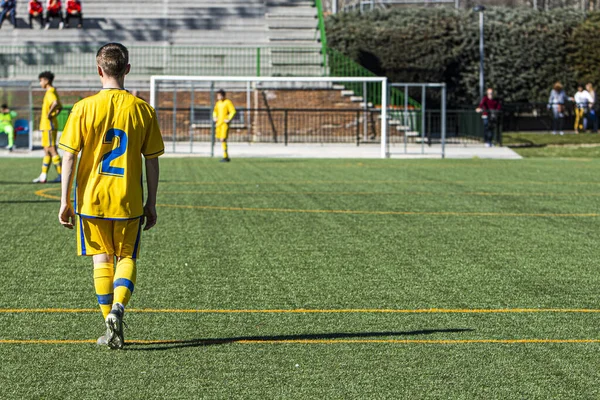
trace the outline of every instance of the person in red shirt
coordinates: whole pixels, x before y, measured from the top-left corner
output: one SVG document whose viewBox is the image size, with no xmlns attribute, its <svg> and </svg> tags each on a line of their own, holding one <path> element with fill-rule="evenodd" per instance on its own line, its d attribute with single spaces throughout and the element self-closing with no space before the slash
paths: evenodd
<svg viewBox="0 0 600 400">
<path fill-rule="evenodd" d="M 76 17 L 79 21 L 77 28 L 82 28 L 83 20 L 82 8 L 80 0 L 67 0 L 66 21 L 66 26 L 69 27 L 69 21 L 71 17 Z"/>
<path fill-rule="evenodd" d="M 499 112 L 501 109 L 500 101 L 494 98 L 494 91 L 492 88 L 488 88 L 486 93 L 475 112 L 481 113 L 484 125 L 484 139 L 486 147 L 493 147 L 493 141 L 494 131 L 496 130 Z"/>
<path fill-rule="evenodd" d="M 44 11 L 43 6 L 39 0 L 31 0 L 28 5 L 29 23 L 30 28 L 33 29 L 33 18 L 39 18 L 40 24 L 43 29 L 44 25 L 44 17 L 43 15 Z"/>
<path fill-rule="evenodd" d="M 56 18 L 60 18 L 59 29 L 63 29 L 64 25 L 64 19 L 62 11 L 62 4 L 61 0 L 48 0 L 46 10 L 46 24 L 45 29 L 49 29 L 50 25 L 51 19 Z"/>
</svg>

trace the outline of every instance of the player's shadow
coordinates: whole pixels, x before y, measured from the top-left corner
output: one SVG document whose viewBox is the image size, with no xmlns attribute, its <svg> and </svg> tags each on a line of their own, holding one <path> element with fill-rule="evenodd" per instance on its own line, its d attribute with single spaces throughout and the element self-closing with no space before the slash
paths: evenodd
<svg viewBox="0 0 600 400">
<path fill-rule="evenodd" d="M 461 333 L 474 331 L 474 329 L 460 328 L 451 328 L 449 329 L 427 329 L 412 331 L 404 331 L 396 332 L 392 331 L 376 332 L 340 333 L 307 334 L 291 335 L 251 336 L 246 336 L 226 338 L 205 338 L 201 339 L 152 341 L 141 343 L 137 342 L 131 343 L 126 345 L 125 349 L 135 351 L 154 351 L 178 349 L 182 348 L 232 344 L 240 342 L 242 343 L 250 341 L 254 343 L 280 341 L 299 341 L 347 339 L 361 339 L 383 337 L 429 335 L 439 333 Z"/>
</svg>

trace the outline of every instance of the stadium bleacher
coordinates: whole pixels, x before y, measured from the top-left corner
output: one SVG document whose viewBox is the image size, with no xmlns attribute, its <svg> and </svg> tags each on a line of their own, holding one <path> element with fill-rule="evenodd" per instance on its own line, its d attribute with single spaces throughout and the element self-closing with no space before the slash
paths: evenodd
<svg viewBox="0 0 600 400">
<path fill-rule="evenodd" d="M 84 74 L 81 69 L 86 67 L 93 58 L 93 49 L 96 45 L 112 41 L 122 42 L 132 49 L 132 55 L 136 55 L 135 79 L 145 79 L 152 74 L 189 72 L 185 68 L 193 66 L 196 74 L 232 74 L 231 69 L 236 69 L 238 75 L 255 74 L 256 62 L 245 62 L 240 65 L 238 53 L 244 48 L 255 58 L 255 51 L 249 49 L 261 47 L 260 61 L 263 75 L 292 75 L 320 75 L 322 71 L 321 47 L 318 41 L 317 12 L 312 1 L 300 0 L 224 0 L 217 2 L 206 0 L 150 0 L 142 2 L 130 0 L 87 0 L 83 2 L 84 29 L 58 29 L 58 20 L 54 21 L 49 31 L 43 31 L 37 24 L 30 30 L 27 24 L 27 1 L 19 1 L 17 15 L 19 29 L 15 29 L 9 24 L 4 24 L 2 31 L 3 39 L 0 52 L 5 68 L 0 69 L 0 78 L 29 79 L 43 65 L 50 69 L 60 70 L 62 79 L 81 80 Z M 161 53 L 155 49 L 169 52 L 169 65 L 181 70 L 161 70 L 151 53 Z M 302 55 L 302 62 L 298 61 L 298 54 Z"/>
</svg>

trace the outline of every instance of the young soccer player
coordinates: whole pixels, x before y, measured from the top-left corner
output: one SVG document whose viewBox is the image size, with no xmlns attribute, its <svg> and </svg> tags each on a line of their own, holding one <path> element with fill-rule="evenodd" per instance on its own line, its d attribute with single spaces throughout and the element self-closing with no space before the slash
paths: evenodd
<svg viewBox="0 0 600 400">
<path fill-rule="evenodd" d="M 215 123 L 215 137 L 221 141 L 223 152 L 223 158 L 220 162 L 229 162 L 228 149 L 227 141 L 228 137 L 229 124 L 236 113 L 236 110 L 230 100 L 226 98 L 226 92 L 222 89 L 217 92 L 217 101 L 214 108 L 213 115 L 213 119 Z"/>
<path fill-rule="evenodd" d="M 58 125 L 57 116 L 63 108 L 55 88 L 53 86 L 54 74 L 48 70 L 39 74 L 39 82 L 41 87 L 46 90 L 43 102 L 40 120 L 40 130 L 42 134 L 42 144 L 45 154 L 43 161 L 41 174 L 32 181 L 35 183 L 45 183 L 47 179 L 47 174 L 51 160 L 54 165 L 59 175 L 55 181 L 60 183 L 61 167 L 61 159 L 57 151 L 56 142 Z"/>
<path fill-rule="evenodd" d="M 8 138 L 8 144 L 6 148 L 8 151 L 12 151 L 14 146 L 14 132 L 13 119 L 17 116 L 16 112 L 10 110 L 7 104 L 3 104 L 0 108 L 0 132 L 6 133 Z"/>
<path fill-rule="evenodd" d="M 112 349 L 121 349 L 124 344 L 122 323 L 124 312 L 136 284 L 136 260 L 139 254 L 141 230 L 148 230 L 156 224 L 157 216 L 155 207 L 159 175 L 158 157 L 164 153 L 164 146 L 156 115 L 153 108 L 124 89 L 124 80 L 130 69 L 128 51 L 122 44 L 110 43 L 100 48 L 96 58 L 103 89 L 97 94 L 82 100 L 73 107 L 60 141 L 59 147 L 65 151 L 63 167 L 62 193 L 59 220 L 64 227 L 71 229 L 76 226 L 79 256 L 93 256 L 93 275 L 96 294 L 107 330 L 98 340 L 98 345 L 107 345 Z M 70 196 L 78 153 L 81 153 L 76 179 L 75 206 L 71 204 Z M 147 186 L 147 200 L 143 205 L 143 180 L 142 155 L 145 159 Z"/>
</svg>

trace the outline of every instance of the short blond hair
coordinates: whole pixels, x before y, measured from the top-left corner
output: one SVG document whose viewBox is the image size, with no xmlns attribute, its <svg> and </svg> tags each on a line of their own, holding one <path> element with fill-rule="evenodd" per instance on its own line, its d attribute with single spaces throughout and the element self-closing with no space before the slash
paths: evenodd
<svg viewBox="0 0 600 400">
<path fill-rule="evenodd" d="M 102 69 L 106 75 L 115 78 L 119 78 L 125 75 L 127 71 L 127 67 L 129 64 L 129 56 L 128 49 L 120 43 L 108 43 L 100 48 L 97 53 L 96 58 L 97 63 Z"/>
</svg>

